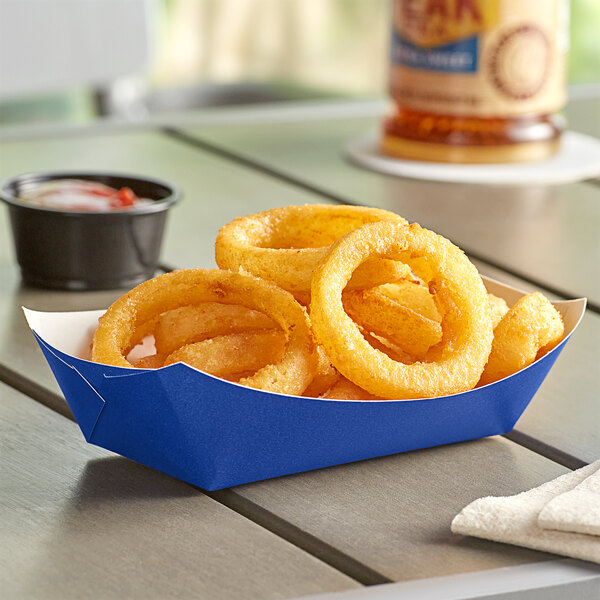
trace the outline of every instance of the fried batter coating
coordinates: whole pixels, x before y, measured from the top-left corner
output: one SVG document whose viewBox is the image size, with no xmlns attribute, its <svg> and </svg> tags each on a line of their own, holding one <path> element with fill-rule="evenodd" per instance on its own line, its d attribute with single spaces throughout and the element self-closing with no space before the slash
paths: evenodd
<svg viewBox="0 0 600 600">
<path fill-rule="evenodd" d="M 129 346 L 137 328 L 166 312 L 184 306 L 206 302 L 218 302 L 226 304 L 241 305 L 266 314 L 276 322 L 286 336 L 287 343 L 281 360 L 275 364 L 269 364 L 258 370 L 255 374 L 240 381 L 244 385 L 278 393 L 297 395 L 302 394 L 315 375 L 317 362 L 316 345 L 311 333 L 310 324 L 306 311 L 289 293 L 270 282 L 246 274 L 234 273 L 223 270 L 187 269 L 164 274 L 144 282 L 114 302 L 99 320 L 99 325 L 94 335 L 92 350 L 92 361 L 123 367 L 132 367 L 123 354 Z"/>
<path fill-rule="evenodd" d="M 493 329 L 495 329 L 509 309 L 507 302 L 503 299 L 488 292 L 488 298 L 490 307 L 492 323 Z"/>
<path fill-rule="evenodd" d="M 427 285 L 421 282 L 408 279 L 408 280 L 382 285 L 374 289 L 428 319 L 441 323 L 442 318 L 435 303 L 433 295 L 430 292 Z"/>
<path fill-rule="evenodd" d="M 327 399 L 358 400 L 382 400 L 384 399 L 373 395 L 353 383 L 344 377 L 342 375 L 335 384 L 320 397 Z"/>
<path fill-rule="evenodd" d="M 233 305 L 214 302 L 208 302 L 199 304 L 184 306 L 164 313 L 159 317 L 154 331 L 156 350 L 166 355 L 170 354 L 182 346 L 220 335 L 250 331 L 258 329 L 268 329 L 277 328 L 277 324 L 264 313 L 239 305 Z"/>
<path fill-rule="evenodd" d="M 293 293 L 310 291 L 313 272 L 328 252 L 330 245 L 343 235 L 363 224 L 386 220 L 403 223 L 407 222 L 396 214 L 382 209 L 354 206 L 318 205 L 306 205 L 277 208 L 238 218 L 226 225 L 219 231 L 215 245 L 215 256 L 217 264 L 220 268 L 236 271 L 243 270 L 261 278 L 275 282 L 281 287 Z M 375 259 L 360 266 L 349 284 L 350 288 L 362 289 L 393 281 L 404 280 L 411 272 L 401 261 Z"/>
<path fill-rule="evenodd" d="M 253 372 L 262 368 L 266 365 L 276 363 L 281 360 L 286 345 L 286 337 L 282 330 L 267 330 L 221 335 L 198 342 L 185 345 L 171 353 L 165 360 L 165 366 L 179 362 L 183 362 L 210 374 L 221 377 L 242 372 Z"/>
<path fill-rule="evenodd" d="M 306 389 L 303 396 L 310 397 L 318 397 L 329 389 L 340 377 L 339 373 L 330 362 L 321 346 L 317 346 L 317 357 L 318 355 L 317 371 L 313 380 Z"/>
<path fill-rule="evenodd" d="M 315 272 L 311 290 L 311 320 L 314 334 L 335 367 L 352 382 L 372 394 L 391 399 L 433 397 L 467 391 L 477 384 L 490 353 L 493 335 L 488 296 L 478 272 L 462 251 L 448 240 L 415 224 L 408 226 L 391 220 L 362 226 L 335 242 L 326 258 Z M 373 256 L 404 260 L 421 279 L 426 280 L 436 295 L 436 303 L 442 309 L 442 340 L 437 346 L 435 360 L 406 364 L 394 360 L 371 346 L 363 336 L 357 324 L 346 314 L 342 302 L 342 292 L 356 267 Z"/>
<path fill-rule="evenodd" d="M 564 334 L 564 325 L 560 314 L 543 294 L 537 292 L 522 297 L 516 304 L 509 309 L 495 329 L 491 352 L 479 384 L 484 385 L 504 378 L 524 368 L 534 362 L 536 358 L 552 349 L 562 338 Z"/>
<path fill-rule="evenodd" d="M 424 357 L 429 348 L 442 340 L 442 328 L 439 322 L 429 319 L 382 293 L 377 289 L 370 290 L 344 291 L 343 296 L 343 304 L 347 314 L 362 327 L 368 331 L 382 336 L 389 339 L 409 354 L 417 358 Z"/>
</svg>

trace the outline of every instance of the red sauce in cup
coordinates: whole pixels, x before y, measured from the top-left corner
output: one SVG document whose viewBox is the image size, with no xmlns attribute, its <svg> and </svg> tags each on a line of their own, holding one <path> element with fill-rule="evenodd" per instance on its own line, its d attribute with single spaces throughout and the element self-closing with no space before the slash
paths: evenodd
<svg viewBox="0 0 600 600">
<path fill-rule="evenodd" d="M 128 210 L 151 203 L 152 200 L 137 197 L 133 191 L 127 187 L 116 189 L 97 182 L 73 179 L 60 179 L 44 183 L 20 194 L 19 201 L 34 206 L 51 209 L 78 212 L 104 212 Z"/>
</svg>

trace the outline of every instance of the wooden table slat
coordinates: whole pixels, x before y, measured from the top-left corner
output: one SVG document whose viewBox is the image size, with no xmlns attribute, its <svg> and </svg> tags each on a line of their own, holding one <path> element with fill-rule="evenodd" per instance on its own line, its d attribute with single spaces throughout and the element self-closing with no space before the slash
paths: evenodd
<svg viewBox="0 0 600 600">
<path fill-rule="evenodd" d="M 0 383 L 0 420 L 2 428 L 2 455 L 0 501 L 2 543 L 0 551 L 0 582 L 3 598 L 224 598 L 278 598 L 358 588 L 359 584 L 349 578 L 180 481 L 86 443 L 75 424 Z"/>
<path fill-rule="evenodd" d="M 489 438 L 475 441 L 422 450 L 274 479 L 233 488 L 237 493 L 310 533 L 395 581 L 400 581 L 482 570 L 548 559 L 551 555 L 452 534 L 450 524 L 454 516 L 465 506 L 477 498 L 489 495 L 511 495 L 531 488 L 567 472 L 565 468 L 502 438 Z"/>
</svg>

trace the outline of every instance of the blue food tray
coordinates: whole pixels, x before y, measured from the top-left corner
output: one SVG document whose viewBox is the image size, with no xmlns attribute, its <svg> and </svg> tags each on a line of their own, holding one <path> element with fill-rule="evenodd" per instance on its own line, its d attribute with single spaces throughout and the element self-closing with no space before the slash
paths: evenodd
<svg viewBox="0 0 600 600">
<path fill-rule="evenodd" d="M 82 313 L 47 313 L 25 310 L 28 321 L 43 352 L 87 441 L 206 489 L 215 490 L 268 478 L 433 446 L 505 433 L 512 429 L 539 387 L 583 315 L 585 299 L 555 303 L 565 322 L 566 338 L 550 352 L 525 369 L 500 381 L 461 394 L 418 400 L 353 401 L 286 396 L 249 388 L 214 377 L 182 363 L 154 370 L 119 368 L 93 362 L 77 356 L 85 353 L 101 310 Z M 488 289 L 512 303 L 523 293 L 487 279 Z M 74 336 L 64 336 L 70 329 Z"/>
</svg>

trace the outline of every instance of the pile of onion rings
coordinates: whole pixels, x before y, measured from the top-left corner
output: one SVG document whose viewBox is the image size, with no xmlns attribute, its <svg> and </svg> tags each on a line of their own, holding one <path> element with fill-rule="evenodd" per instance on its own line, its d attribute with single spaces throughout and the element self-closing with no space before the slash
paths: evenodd
<svg viewBox="0 0 600 600">
<path fill-rule="evenodd" d="M 285 348 L 279 361 L 264 365 L 251 375 L 245 376 L 242 372 L 239 382 L 244 385 L 274 392 L 296 395 L 301 394 L 314 378 L 317 366 L 317 350 L 311 333 L 309 320 L 305 310 L 290 294 L 270 282 L 245 274 L 234 273 L 224 270 L 191 269 L 171 272 L 151 279 L 141 284 L 117 300 L 99 320 L 99 326 L 94 335 L 92 350 L 92 360 L 112 365 L 127 367 L 132 365 L 124 358 L 130 349 L 137 327 L 153 322 L 163 314 L 182 307 L 209 302 L 242 306 L 268 315 L 280 328 L 286 339 Z M 194 355 L 194 344 L 184 346 Z"/>
<path fill-rule="evenodd" d="M 218 377 L 244 385 L 282 394 L 353 400 L 425 398 L 457 393 L 501 379 L 527 366 L 557 344 L 565 334 L 562 319 L 550 302 L 538 292 L 524 297 L 510 309 L 504 299 L 488 294 L 476 269 L 460 249 L 441 236 L 385 210 L 348 206 L 307 205 L 274 209 L 236 219 L 220 230 L 214 247 L 219 269 L 193 269 L 176 271 L 147 280 L 116 301 L 101 318 L 92 344 L 92 359 L 105 364 L 139 368 L 158 368 L 181 362 Z"/>
</svg>

